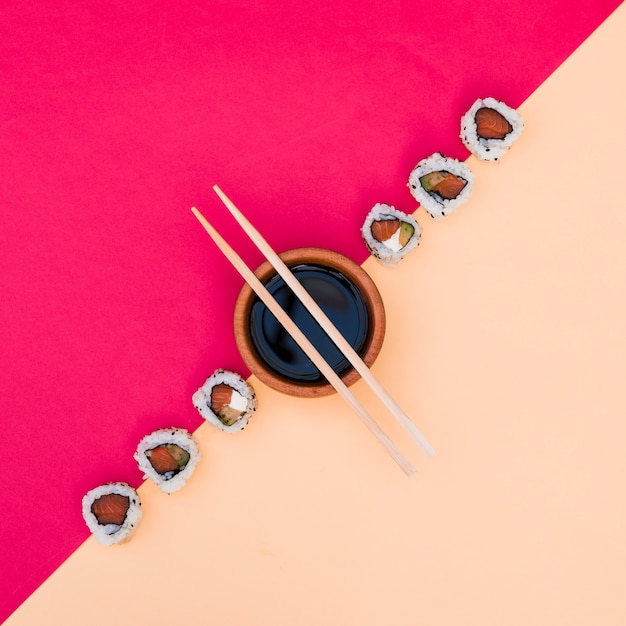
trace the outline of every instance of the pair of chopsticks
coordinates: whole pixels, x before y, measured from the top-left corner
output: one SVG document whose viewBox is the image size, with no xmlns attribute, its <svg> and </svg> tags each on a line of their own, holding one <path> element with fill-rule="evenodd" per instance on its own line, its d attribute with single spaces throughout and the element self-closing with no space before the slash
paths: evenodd
<svg viewBox="0 0 626 626">
<path fill-rule="evenodd" d="M 423 435 L 374 376 L 367 366 L 268 243 L 220 188 L 216 184 L 213 189 L 242 228 L 329 337 L 411 437 L 427 456 L 434 455 L 434 450 Z M 355 411 L 373 434 L 408 476 L 414 473 L 415 469 L 379 426 L 300 329 L 276 301 L 241 258 L 194 206 L 191 210 L 219 248 L 260 299 L 339 394 Z"/>
</svg>

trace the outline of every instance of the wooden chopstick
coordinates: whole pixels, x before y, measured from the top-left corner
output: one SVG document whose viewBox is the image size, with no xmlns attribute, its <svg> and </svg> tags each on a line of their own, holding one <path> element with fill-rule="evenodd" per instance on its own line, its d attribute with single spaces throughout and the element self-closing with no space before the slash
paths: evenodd
<svg viewBox="0 0 626 626">
<path fill-rule="evenodd" d="M 214 184 L 213 189 L 245 232 L 290 288 L 321 327 L 392 414 L 427 456 L 432 456 L 436 452 L 424 436 L 377 379 L 358 354 L 338 330 L 328 317 L 258 231 L 218 186 Z"/>
<path fill-rule="evenodd" d="M 373 434 L 402 469 L 408 477 L 415 473 L 415 469 L 402 453 L 383 431 L 347 387 L 333 369 L 324 359 L 300 329 L 292 320 L 240 257 L 221 236 L 199 211 L 194 206 L 191 210 L 221 251 L 231 263 L 270 311 L 338 393 L 354 410 Z"/>
</svg>

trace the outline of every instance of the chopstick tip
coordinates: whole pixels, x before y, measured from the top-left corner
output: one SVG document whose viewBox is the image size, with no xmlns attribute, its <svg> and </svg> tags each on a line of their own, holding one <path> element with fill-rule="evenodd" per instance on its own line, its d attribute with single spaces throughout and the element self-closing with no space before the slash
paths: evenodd
<svg viewBox="0 0 626 626">
<path fill-rule="evenodd" d="M 427 458 L 432 458 L 436 453 L 435 449 L 422 437 L 422 440 L 419 442 L 422 449 Z"/>
</svg>

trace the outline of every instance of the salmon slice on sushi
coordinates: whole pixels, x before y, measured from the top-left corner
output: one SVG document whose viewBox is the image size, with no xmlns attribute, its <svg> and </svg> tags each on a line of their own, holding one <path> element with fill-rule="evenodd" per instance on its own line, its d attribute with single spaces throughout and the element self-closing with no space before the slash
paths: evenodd
<svg viewBox="0 0 626 626">
<path fill-rule="evenodd" d="M 394 266 L 412 250 L 418 246 L 421 233 L 420 226 L 413 217 L 402 212 L 387 204 L 377 203 L 371 210 L 367 216 L 361 230 L 362 237 L 370 253 L 382 264 L 389 267 Z"/>
<path fill-rule="evenodd" d="M 204 419 L 220 430 L 227 432 L 235 432 L 241 430 L 247 425 L 252 414 L 256 411 L 257 403 L 255 392 L 252 388 L 242 377 L 235 373 L 224 369 L 218 369 L 209 377 L 201 388 L 193 394 L 192 399 L 194 405 Z"/>
<path fill-rule="evenodd" d="M 442 219 L 453 212 L 469 199 L 473 190 L 474 178 L 472 173 L 466 164 L 455 159 L 447 157 L 440 153 L 436 153 L 420 161 L 410 174 L 408 184 L 409 189 L 412 195 L 431 216 L 436 219 Z"/>
<path fill-rule="evenodd" d="M 178 428 L 168 428 L 158 430 L 145 436 L 139 443 L 134 456 L 139 468 L 143 473 L 145 479 L 151 479 L 163 493 L 173 493 L 182 488 L 190 478 L 200 459 L 201 455 L 196 440 L 187 430 Z"/>
<path fill-rule="evenodd" d="M 114 482 L 99 486 L 89 491 L 82 499 L 82 511 L 83 517 L 89 529 L 99 543 L 108 546 L 125 543 L 130 540 L 136 531 L 142 518 L 141 502 L 137 493 L 130 485 L 120 482 Z"/>
<path fill-rule="evenodd" d="M 478 99 L 461 119 L 461 132 L 460 136 L 465 146 L 478 158 L 485 161 L 495 161 L 502 157 L 520 137 L 524 126 L 522 118 L 515 110 L 499 100 L 490 97 L 483 99 Z"/>
</svg>

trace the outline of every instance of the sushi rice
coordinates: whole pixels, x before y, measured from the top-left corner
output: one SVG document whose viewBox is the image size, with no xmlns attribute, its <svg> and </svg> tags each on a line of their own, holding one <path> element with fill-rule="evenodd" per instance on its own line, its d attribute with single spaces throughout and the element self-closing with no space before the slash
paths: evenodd
<svg viewBox="0 0 626 626">
<path fill-rule="evenodd" d="M 476 100 L 470 109 L 461 117 L 461 130 L 460 137 L 465 146 L 478 158 L 485 161 L 495 161 L 502 157 L 519 138 L 524 126 L 523 120 L 516 110 L 489 96 L 488 98 Z M 480 137 L 477 132 L 476 113 L 481 108 L 493 109 L 502 115 L 512 127 L 512 131 L 507 134 L 501 139 Z"/>
<path fill-rule="evenodd" d="M 195 439 L 187 430 L 179 428 L 168 428 L 158 430 L 143 437 L 139 443 L 134 456 L 140 469 L 144 475 L 144 479 L 150 479 L 155 482 L 159 489 L 165 493 L 174 493 L 183 487 L 192 475 L 201 457 L 198 445 Z M 146 453 L 160 446 L 165 446 L 169 444 L 173 444 L 181 448 L 189 454 L 189 459 L 182 469 L 176 472 L 159 473 L 153 466 Z"/>
<path fill-rule="evenodd" d="M 82 500 L 82 515 L 89 529 L 99 543 L 108 546 L 125 543 L 130 540 L 136 531 L 142 519 L 141 501 L 137 492 L 130 485 L 120 482 L 112 482 L 97 487 L 86 493 Z M 116 494 L 127 497 L 129 501 L 129 506 L 122 524 L 100 524 L 92 511 L 92 506 L 95 501 L 108 494 Z"/>
<path fill-rule="evenodd" d="M 418 246 L 421 233 L 421 228 L 415 219 L 411 216 L 402 212 L 387 204 L 377 203 L 371 210 L 367 216 L 361 230 L 362 237 L 370 253 L 383 265 L 390 267 L 394 266 L 411 251 Z M 376 221 L 397 220 L 413 227 L 414 231 L 406 245 L 401 246 L 398 240 L 400 229 L 397 230 L 392 239 L 382 242 L 377 240 L 372 233 L 372 226 Z"/>
<path fill-rule="evenodd" d="M 440 153 L 435 153 L 419 162 L 409 176 L 408 187 L 413 196 L 434 219 L 440 220 L 455 211 L 457 207 L 466 202 L 472 194 L 474 183 L 474 176 L 466 164 L 455 159 L 447 157 Z M 457 197 L 450 199 L 441 198 L 438 194 L 427 192 L 422 185 L 420 179 L 431 172 L 445 171 L 463 179 L 467 182 Z"/>
<path fill-rule="evenodd" d="M 252 414 L 256 411 L 257 405 L 256 395 L 252 387 L 237 373 L 223 369 L 218 369 L 205 381 L 204 385 L 193 394 L 192 401 L 201 416 L 218 429 L 229 433 L 240 431 L 247 425 Z M 212 409 L 211 398 L 213 388 L 221 384 L 229 385 L 237 394 L 236 403 L 236 409 L 241 411 L 242 415 L 230 425 L 224 423 Z"/>
</svg>

